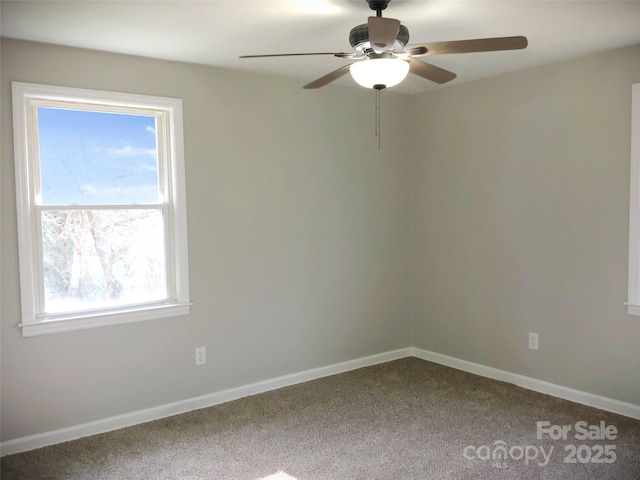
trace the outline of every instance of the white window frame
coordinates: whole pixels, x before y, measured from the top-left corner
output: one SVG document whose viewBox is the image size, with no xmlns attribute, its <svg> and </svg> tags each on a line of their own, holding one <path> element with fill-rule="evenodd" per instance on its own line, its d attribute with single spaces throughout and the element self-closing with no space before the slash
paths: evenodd
<svg viewBox="0 0 640 480">
<path fill-rule="evenodd" d="M 627 310 L 629 315 L 640 315 L 640 82 L 632 85 L 632 106 L 631 139 L 630 184 L 629 260 L 629 274 Z"/>
<path fill-rule="evenodd" d="M 177 316 L 188 315 L 190 308 L 188 277 L 187 226 L 182 117 L 182 103 L 180 99 L 15 82 L 12 82 L 14 140 L 21 300 L 22 320 L 19 324 L 25 337 L 36 335 Z M 39 215 L 41 207 L 37 199 L 39 192 L 39 154 L 37 117 L 36 110 L 38 106 L 50 106 L 54 108 L 63 105 L 76 110 L 100 111 L 154 115 L 162 120 L 158 123 L 161 127 L 157 133 L 159 182 L 165 182 L 165 197 L 157 207 L 163 209 L 165 217 L 166 262 L 168 299 L 158 302 L 89 310 L 59 315 L 43 313 L 43 284 L 42 261 L 39 251 L 40 236 Z"/>
</svg>

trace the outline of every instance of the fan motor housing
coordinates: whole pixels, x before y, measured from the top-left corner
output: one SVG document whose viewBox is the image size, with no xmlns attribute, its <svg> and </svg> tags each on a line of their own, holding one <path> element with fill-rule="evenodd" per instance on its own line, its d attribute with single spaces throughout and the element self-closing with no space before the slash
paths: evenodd
<svg viewBox="0 0 640 480">
<path fill-rule="evenodd" d="M 355 27 L 350 31 L 349 40 L 351 46 L 357 51 L 363 51 L 370 48 L 368 29 L 368 24 L 363 24 Z M 409 31 L 404 25 L 400 25 L 398 33 L 396 37 L 396 42 L 400 44 L 399 51 L 408 44 L 409 38 Z"/>
<path fill-rule="evenodd" d="M 388 4 L 389 4 L 390 0 L 367 0 L 367 4 L 368 3 L 370 8 L 375 11 L 381 11 L 387 8 Z"/>
</svg>

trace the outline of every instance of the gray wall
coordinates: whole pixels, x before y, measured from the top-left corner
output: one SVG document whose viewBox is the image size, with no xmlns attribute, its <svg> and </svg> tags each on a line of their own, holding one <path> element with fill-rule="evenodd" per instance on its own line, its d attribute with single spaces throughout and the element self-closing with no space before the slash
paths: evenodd
<svg viewBox="0 0 640 480">
<path fill-rule="evenodd" d="M 1 216 L 1 391 L 2 441 L 48 431 L 410 345 L 640 405 L 640 318 L 626 315 L 627 259 L 631 83 L 640 82 L 640 46 L 411 96 L 384 92 L 382 151 L 372 135 L 373 95 L 361 89 L 331 86 L 316 92 L 303 91 L 297 82 L 182 64 L 6 40 L 2 42 L 1 86 L 2 158 L 0 174 Z M 186 317 L 26 338 L 20 337 L 16 221 L 9 82 L 13 80 L 177 97 L 184 101 L 192 314 Z M 207 366 L 193 367 L 194 346 L 207 345 Z M 527 350 L 528 331 L 540 333 L 540 352 Z"/>
<path fill-rule="evenodd" d="M 1 393 L 2 441 L 117 415 L 410 345 L 407 293 L 408 201 L 405 161 L 409 156 L 403 124 L 410 97 L 384 92 L 383 139 L 381 151 L 373 134 L 374 95 L 359 88 L 330 87 L 314 92 L 302 90 L 303 81 L 294 82 L 203 67 L 22 42 L 3 40 L 1 66 L 2 134 L 1 197 L 1 296 Z M 23 338 L 17 326 L 20 320 L 10 84 L 11 80 L 183 98 L 188 208 L 188 224 L 192 313 L 187 317 Z M 207 346 L 207 366 L 194 367 L 194 347 Z"/>
<path fill-rule="evenodd" d="M 640 81 L 640 46 L 442 89 L 417 96 L 413 104 L 415 136 L 424 140 L 418 144 L 412 161 L 411 242 L 413 271 L 411 284 L 412 336 L 414 346 L 638 405 L 640 401 L 640 318 L 626 314 L 627 283 L 631 85 Z M 540 350 L 536 352 L 527 348 L 528 331 L 540 334 Z"/>
</svg>

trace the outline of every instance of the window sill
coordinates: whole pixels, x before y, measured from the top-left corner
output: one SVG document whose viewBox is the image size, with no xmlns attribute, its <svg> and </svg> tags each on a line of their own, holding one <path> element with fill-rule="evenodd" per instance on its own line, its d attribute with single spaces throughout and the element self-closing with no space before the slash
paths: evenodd
<svg viewBox="0 0 640 480">
<path fill-rule="evenodd" d="M 628 314 L 631 315 L 640 316 L 640 305 L 631 304 L 629 303 L 625 303 L 625 306 L 626 304 L 628 310 Z"/>
<path fill-rule="evenodd" d="M 78 316 L 41 320 L 35 322 L 18 324 L 22 329 L 23 337 L 27 337 L 45 334 L 99 327 L 179 316 L 188 315 L 190 310 L 191 303 L 172 303 L 138 309 L 134 309 L 95 313 Z"/>
</svg>

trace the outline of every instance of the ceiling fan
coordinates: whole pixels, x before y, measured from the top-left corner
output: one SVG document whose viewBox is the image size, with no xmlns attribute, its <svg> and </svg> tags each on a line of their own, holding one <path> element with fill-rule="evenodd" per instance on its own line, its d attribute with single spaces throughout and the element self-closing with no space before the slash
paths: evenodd
<svg viewBox="0 0 640 480">
<path fill-rule="evenodd" d="M 239 58 L 253 58 L 322 55 L 331 55 L 356 61 L 340 68 L 304 86 L 305 89 L 318 89 L 350 72 L 356 82 L 365 87 L 379 90 L 399 84 L 409 72 L 439 84 L 443 84 L 456 78 L 457 74 L 414 58 L 434 55 L 498 51 L 524 49 L 529 44 L 525 36 L 518 36 L 451 41 L 408 45 L 409 31 L 399 20 L 382 17 L 382 11 L 387 8 L 390 0 L 366 0 L 370 8 L 376 12 L 376 16 L 368 17 L 368 23 L 356 26 L 350 31 L 349 42 L 355 51 L 349 53 L 345 52 L 298 53 L 255 55 L 244 55 Z"/>
</svg>

